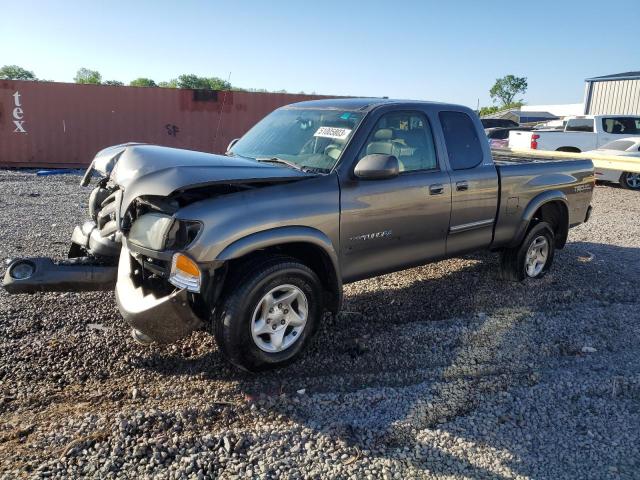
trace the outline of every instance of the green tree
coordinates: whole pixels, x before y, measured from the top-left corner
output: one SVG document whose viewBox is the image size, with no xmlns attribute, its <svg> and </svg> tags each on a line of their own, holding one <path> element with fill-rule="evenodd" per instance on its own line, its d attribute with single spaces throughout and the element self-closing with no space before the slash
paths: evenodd
<svg viewBox="0 0 640 480">
<path fill-rule="evenodd" d="M 74 77 L 74 81 L 79 84 L 94 84 L 98 85 L 101 84 L 102 80 L 101 74 L 97 71 L 84 68 L 80 68 L 77 72 L 76 76 Z"/>
<path fill-rule="evenodd" d="M 500 108 L 497 106 L 489 106 L 485 107 L 481 107 L 478 113 L 479 116 L 481 117 L 485 116 L 490 115 L 497 112 Z"/>
<path fill-rule="evenodd" d="M 507 75 L 498 79 L 490 90 L 490 96 L 494 102 L 498 99 L 503 107 L 513 103 L 515 99 L 516 95 L 525 93 L 528 87 L 527 78 L 525 77 L 517 77 L 513 75 Z"/>
<path fill-rule="evenodd" d="M 483 117 L 503 110 L 518 109 L 525 104 L 522 102 L 513 102 L 507 105 L 499 106 L 495 106 L 482 107 L 478 113 L 480 117 Z"/>
<path fill-rule="evenodd" d="M 103 85 L 116 86 L 123 86 L 124 84 L 123 82 L 116 80 L 107 80 L 102 83 Z"/>
<path fill-rule="evenodd" d="M 217 77 L 202 77 L 192 74 L 187 74 L 183 75 L 180 75 L 177 80 L 177 87 L 184 89 L 199 89 L 222 90 L 229 90 L 232 88 L 230 83 L 227 81 Z"/>
<path fill-rule="evenodd" d="M 9 80 L 37 80 L 37 79 L 34 73 L 23 68 L 17 65 L 6 65 L 0 68 L 0 79 Z"/>
<path fill-rule="evenodd" d="M 142 77 L 140 77 L 133 80 L 129 83 L 129 86 L 140 87 L 156 87 L 157 85 L 153 79 Z"/>
<path fill-rule="evenodd" d="M 208 77 L 207 80 L 210 89 L 215 90 L 230 90 L 232 89 L 232 85 L 227 81 L 218 77 Z"/>
<path fill-rule="evenodd" d="M 158 83 L 158 86 L 164 88 L 178 88 L 178 80 L 176 79 L 172 79 L 168 81 L 162 81 Z"/>
</svg>

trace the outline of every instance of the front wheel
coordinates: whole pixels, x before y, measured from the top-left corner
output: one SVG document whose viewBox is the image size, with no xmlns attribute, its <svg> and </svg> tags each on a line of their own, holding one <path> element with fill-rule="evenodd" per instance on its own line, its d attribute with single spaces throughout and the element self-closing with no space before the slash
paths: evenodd
<svg viewBox="0 0 640 480">
<path fill-rule="evenodd" d="M 549 269 L 553 261 L 555 250 L 555 236 L 550 224 L 546 222 L 539 222 L 532 227 L 526 235 L 521 244 L 517 247 L 509 249 L 505 249 L 502 253 L 501 264 L 501 277 L 506 280 L 517 281 L 521 281 L 527 278 L 541 278 Z"/>
<path fill-rule="evenodd" d="M 634 190 L 640 190 L 640 173 L 624 172 L 620 178 L 620 182 L 621 186 L 627 189 Z"/>
<path fill-rule="evenodd" d="M 245 272 L 239 272 L 213 313 L 212 318 L 216 340 L 224 355 L 237 367 L 250 371 L 258 371 L 283 366 L 290 362 L 303 350 L 314 332 L 322 314 L 322 287 L 316 274 L 309 268 L 295 259 L 287 257 L 274 257 L 246 267 Z"/>
</svg>

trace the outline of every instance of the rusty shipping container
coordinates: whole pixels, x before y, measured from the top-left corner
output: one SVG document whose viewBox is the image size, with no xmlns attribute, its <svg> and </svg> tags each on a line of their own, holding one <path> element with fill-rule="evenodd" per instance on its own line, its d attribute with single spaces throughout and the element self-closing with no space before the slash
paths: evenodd
<svg viewBox="0 0 640 480">
<path fill-rule="evenodd" d="M 0 80 L 0 167 L 80 167 L 88 165 L 97 151 L 108 146 L 133 141 L 218 153 L 223 153 L 231 140 L 241 136 L 261 118 L 276 108 L 290 103 L 322 97 L 318 96 L 290 94 L 216 91 L 72 84 L 67 83 Z"/>
</svg>

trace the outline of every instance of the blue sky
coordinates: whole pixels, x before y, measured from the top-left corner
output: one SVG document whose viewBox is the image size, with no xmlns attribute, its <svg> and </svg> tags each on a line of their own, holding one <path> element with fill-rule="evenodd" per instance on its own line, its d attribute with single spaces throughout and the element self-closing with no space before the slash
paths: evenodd
<svg viewBox="0 0 640 480">
<path fill-rule="evenodd" d="M 478 97 L 482 106 L 490 104 L 488 91 L 497 77 L 510 74 L 529 77 L 529 89 L 524 98 L 528 104 L 582 102 L 586 77 L 640 69 L 640 45 L 637 34 L 640 23 L 640 0 L 594 1 L 410 1 L 237 1 L 233 2 L 177 1 L 62 1 L 0 0 L 0 64 L 17 64 L 34 71 L 40 78 L 70 82 L 79 67 L 99 70 L 104 78 L 127 82 L 142 75 L 161 82 L 185 73 L 226 78 L 231 71 L 231 82 L 237 86 L 340 95 L 383 96 L 456 102 L 475 107 Z"/>
</svg>

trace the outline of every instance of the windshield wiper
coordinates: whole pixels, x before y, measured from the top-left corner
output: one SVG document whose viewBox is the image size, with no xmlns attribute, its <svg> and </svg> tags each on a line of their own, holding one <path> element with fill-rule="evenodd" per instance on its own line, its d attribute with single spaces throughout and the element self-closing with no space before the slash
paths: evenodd
<svg viewBox="0 0 640 480">
<path fill-rule="evenodd" d="M 305 172 L 314 173 L 326 174 L 330 173 L 331 170 L 326 168 L 318 167 L 305 166 L 303 168 Z"/>
<path fill-rule="evenodd" d="M 289 161 L 276 157 L 266 157 L 262 158 L 256 158 L 255 160 L 259 162 L 270 163 L 276 163 L 286 165 L 290 167 L 300 171 L 304 171 L 303 167 L 293 162 Z"/>
</svg>

